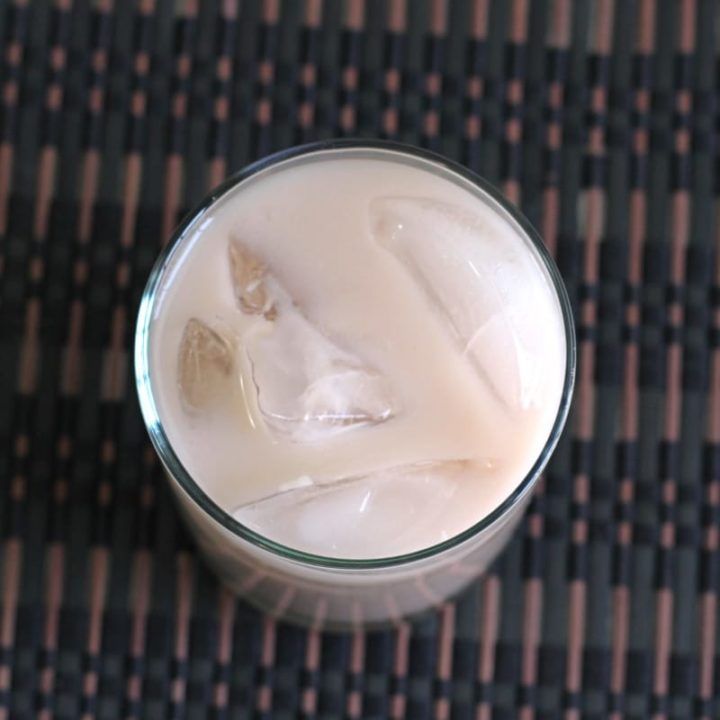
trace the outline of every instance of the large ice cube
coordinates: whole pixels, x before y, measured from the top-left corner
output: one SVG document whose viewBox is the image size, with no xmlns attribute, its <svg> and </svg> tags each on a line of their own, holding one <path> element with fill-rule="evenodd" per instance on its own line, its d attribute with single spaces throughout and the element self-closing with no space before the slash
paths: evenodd
<svg viewBox="0 0 720 720">
<path fill-rule="evenodd" d="M 236 238 L 232 238 L 229 245 L 232 284 L 240 307 L 247 314 L 258 318 L 247 327 L 242 339 L 257 392 L 257 405 L 268 426 L 298 442 L 312 442 L 352 427 L 383 422 L 394 414 L 395 409 L 387 379 L 356 354 L 340 347 L 312 323 L 259 256 L 250 250 Z"/>
<path fill-rule="evenodd" d="M 471 360 L 499 399 L 508 406 L 525 408 L 535 403 L 542 380 L 542 318 L 537 316 L 543 306 L 536 300 L 544 290 L 539 269 L 531 266 L 535 260 L 519 238 L 508 237 L 516 232 L 488 210 L 485 214 L 431 199 L 408 197 L 383 197 L 372 200 L 369 211 L 371 232 L 379 244 L 392 252 L 422 289 L 430 302 L 445 318 L 464 352 Z"/>
<path fill-rule="evenodd" d="M 258 394 L 258 405 L 268 425 L 298 442 L 311 442 L 352 427 L 383 422 L 394 414 L 394 405 L 386 379 L 351 353 L 342 349 L 323 334 L 293 306 L 279 308 L 276 321 L 257 327 L 245 335 L 244 344 L 252 369 L 253 378 Z"/>
<path fill-rule="evenodd" d="M 198 318 L 191 318 L 186 324 L 180 345 L 178 356 L 178 384 L 182 400 L 186 408 L 192 411 L 207 408 L 219 400 L 227 390 L 234 364 L 233 350 L 230 344 L 224 337 Z"/>
<path fill-rule="evenodd" d="M 443 518 L 449 516 L 461 483 L 474 482 L 482 471 L 470 460 L 422 462 L 339 479 L 323 480 L 301 477 L 271 496 L 239 507 L 232 514 L 238 521 L 263 535 L 295 548 L 318 554 L 346 557 L 380 557 L 387 554 L 387 548 L 417 547 L 417 537 L 426 546 L 445 539 Z"/>
</svg>

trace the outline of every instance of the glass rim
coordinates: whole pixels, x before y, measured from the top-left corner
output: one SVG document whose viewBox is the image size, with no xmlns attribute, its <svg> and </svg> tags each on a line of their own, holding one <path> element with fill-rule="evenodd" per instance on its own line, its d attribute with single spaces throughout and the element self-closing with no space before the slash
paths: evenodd
<svg viewBox="0 0 720 720">
<path fill-rule="evenodd" d="M 290 147 L 257 160 L 226 179 L 209 193 L 184 217 L 159 255 L 150 273 L 140 301 L 135 333 L 134 356 L 135 379 L 142 415 L 152 443 L 164 466 L 194 503 L 227 531 L 247 542 L 284 559 L 319 568 L 343 570 L 365 570 L 397 567 L 437 556 L 470 540 L 505 517 L 532 488 L 544 469 L 558 442 L 569 413 L 576 373 L 576 340 L 572 310 L 568 294 L 558 269 L 538 233 L 520 210 L 509 202 L 492 184 L 464 166 L 437 153 L 396 141 L 354 139 L 334 139 Z M 557 412 L 547 440 L 531 468 L 522 480 L 493 510 L 467 529 L 443 541 L 410 553 L 384 557 L 359 559 L 339 558 L 308 553 L 274 541 L 240 523 L 213 501 L 195 481 L 180 460 L 166 434 L 155 402 L 150 375 L 149 347 L 150 329 L 156 297 L 169 261 L 187 233 L 212 206 L 234 188 L 260 172 L 278 164 L 304 156 L 339 150 L 366 150 L 414 157 L 458 176 L 471 184 L 509 216 L 530 241 L 549 277 L 560 306 L 566 341 L 566 361 L 562 392 Z"/>
</svg>

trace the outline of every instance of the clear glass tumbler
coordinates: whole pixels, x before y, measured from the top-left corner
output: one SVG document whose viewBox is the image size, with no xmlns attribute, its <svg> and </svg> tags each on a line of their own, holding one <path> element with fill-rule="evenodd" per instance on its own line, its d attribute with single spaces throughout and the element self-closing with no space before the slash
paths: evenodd
<svg viewBox="0 0 720 720">
<path fill-rule="evenodd" d="M 215 189 L 181 224 L 154 266 L 141 301 L 135 340 L 135 372 L 141 407 L 151 440 L 163 464 L 179 508 L 208 564 L 228 587 L 260 609 L 275 616 L 319 627 L 341 627 L 384 624 L 424 610 L 455 594 L 485 570 L 512 535 L 530 499 L 532 489 L 554 450 L 567 417 L 575 377 L 576 345 L 570 302 L 557 269 L 531 224 L 489 184 L 464 167 L 435 154 L 397 143 L 347 140 L 323 142 L 285 150 L 250 165 Z M 443 542 L 406 555 L 356 560 L 311 555 L 279 544 L 243 526 L 214 502 L 183 466 L 167 436 L 154 399 L 149 350 L 158 293 L 180 255 L 185 241 L 196 233 L 203 217 L 224 194 L 237 191 L 265 173 L 317 160 L 328 153 L 350 157 L 380 158 L 428 169 L 472 192 L 479 200 L 504 217 L 526 241 L 528 252 L 535 253 L 558 299 L 564 325 L 566 352 L 563 392 L 552 429 L 530 472 L 523 478 L 501 504 L 467 530 Z"/>
</svg>

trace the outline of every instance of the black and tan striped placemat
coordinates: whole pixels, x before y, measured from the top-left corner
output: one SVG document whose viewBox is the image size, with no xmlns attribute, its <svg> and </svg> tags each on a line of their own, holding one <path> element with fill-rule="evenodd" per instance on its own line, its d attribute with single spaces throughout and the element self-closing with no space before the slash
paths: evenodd
<svg viewBox="0 0 720 720">
<path fill-rule="evenodd" d="M 516 718 L 720 718 L 717 605 L 720 580 L 720 229 L 717 209 L 720 186 L 720 4 L 711 0 L 36 0 L 0 0 L 0 718 Z M 178 521 L 139 415 L 132 376 L 131 345 L 137 302 L 153 260 L 179 216 L 224 176 L 259 156 L 294 143 L 342 135 L 388 137 L 433 148 L 468 165 L 499 185 L 540 229 L 567 282 L 576 312 L 579 337 L 579 379 L 573 416 L 521 530 L 491 572 L 457 600 L 424 619 L 388 632 L 325 634 L 280 624 L 228 596 L 203 566 Z"/>
</svg>

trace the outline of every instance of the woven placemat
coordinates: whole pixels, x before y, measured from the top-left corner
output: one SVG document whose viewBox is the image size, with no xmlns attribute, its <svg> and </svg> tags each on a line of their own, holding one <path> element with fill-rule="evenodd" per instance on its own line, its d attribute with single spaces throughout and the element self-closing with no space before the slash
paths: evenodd
<svg viewBox="0 0 720 720">
<path fill-rule="evenodd" d="M 138 0 L 1 0 L 0 25 L 0 718 L 478 718 L 718 718 L 717 595 L 720 580 L 720 228 L 717 221 L 720 6 L 712 0 L 353 0 Z M 137 304 L 152 262 L 179 217 L 224 176 L 266 153 L 295 143 L 341 135 L 394 138 L 444 152 L 497 183 L 540 229 L 568 284 L 578 320 L 579 378 L 573 416 L 520 532 L 488 576 L 426 619 L 386 632 L 324 634 L 279 624 L 228 596 L 201 563 L 179 522 L 139 415 L 130 352 Z"/>
</svg>

